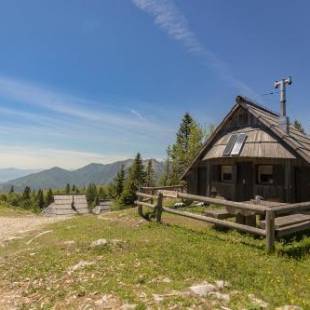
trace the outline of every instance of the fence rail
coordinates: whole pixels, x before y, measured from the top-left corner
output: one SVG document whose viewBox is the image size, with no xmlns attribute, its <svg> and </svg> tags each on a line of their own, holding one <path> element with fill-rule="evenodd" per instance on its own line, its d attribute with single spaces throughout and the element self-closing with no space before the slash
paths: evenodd
<svg viewBox="0 0 310 310">
<path fill-rule="evenodd" d="M 156 219 L 157 222 L 161 222 L 162 211 L 168 213 L 208 223 L 214 224 L 220 227 L 230 228 L 256 235 L 262 236 L 266 238 L 266 251 L 269 253 L 274 250 L 276 235 L 275 220 L 277 215 L 282 214 L 286 214 L 292 211 L 301 210 L 310 208 L 310 202 L 290 204 L 274 207 L 241 202 L 237 202 L 203 196 L 188 194 L 183 192 L 175 191 L 172 192 L 172 189 L 179 189 L 184 187 L 178 184 L 178 186 L 154 187 L 144 187 L 140 190 L 150 192 L 153 194 L 149 194 L 139 191 L 136 193 L 138 200 L 134 202 L 138 207 L 138 211 L 141 216 L 146 217 L 143 212 L 143 207 L 147 207 L 153 210 L 152 216 Z M 256 215 L 257 214 L 265 217 L 265 225 L 264 229 L 252 226 L 247 224 L 234 222 L 215 218 L 208 216 L 196 214 L 185 211 L 181 211 L 163 206 L 164 198 L 175 197 L 192 201 L 203 202 L 240 210 Z M 294 229 L 288 229 L 287 233 L 297 232 Z M 285 234 L 285 230 L 279 233 L 279 237 Z M 151 201 L 151 203 L 142 200 L 146 199 Z"/>
</svg>

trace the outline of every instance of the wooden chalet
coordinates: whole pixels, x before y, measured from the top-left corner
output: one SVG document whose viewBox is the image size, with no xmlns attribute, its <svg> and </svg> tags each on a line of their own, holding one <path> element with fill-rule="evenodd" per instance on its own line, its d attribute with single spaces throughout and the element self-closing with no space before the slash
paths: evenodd
<svg viewBox="0 0 310 310">
<path fill-rule="evenodd" d="M 266 108 L 259 105 L 244 97 L 238 96 L 235 104 L 231 110 L 209 138 L 193 162 L 183 175 L 183 179 L 186 181 L 188 193 L 206 196 L 222 197 L 228 200 L 239 201 L 248 201 L 260 195 L 265 200 L 288 203 L 310 201 L 310 136 L 304 134 L 291 125 L 287 117 L 273 112 Z"/>
</svg>

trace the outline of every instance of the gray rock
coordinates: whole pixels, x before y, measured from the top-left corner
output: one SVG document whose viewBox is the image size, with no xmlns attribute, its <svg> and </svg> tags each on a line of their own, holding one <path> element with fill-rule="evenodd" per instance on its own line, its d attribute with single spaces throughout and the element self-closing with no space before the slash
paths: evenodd
<svg viewBox="0 0 310 310">
<path fill-rule="evenodd" d="M 105 239 L 99 239 L 97 240 L 92 242 L 90 246 L 92 248 L 103 246 L 106 246 L 108 243 L 109 242 Z"/>
<path fill-rule="evenodd" d="M 215 281 L 215 283 L 218 289 L 223 289 L 230 286 L 231 285 L 227 282 L 222 280 L 217 280 L 219 281 Z"/>
<path fill-rule="evenodd" d="M 190 291 L 196 295 L 200 296 L 205 297 L 209 295 L 209 293 L 214 292 L 216 291 L 216 287 L 213 285 L 207 282 L 202 282 L 204 283 L 197 284 L 190 287 Z"/>
<path fill-rule="evenodd" d="M 248 296 L 253 304 L 254 304 L 260 307 L 261 308 L 266 308 L 268 307 L 268 303 L 258 298 L 254 295 L 253 294 L 249 294 Z"/>
</svg>

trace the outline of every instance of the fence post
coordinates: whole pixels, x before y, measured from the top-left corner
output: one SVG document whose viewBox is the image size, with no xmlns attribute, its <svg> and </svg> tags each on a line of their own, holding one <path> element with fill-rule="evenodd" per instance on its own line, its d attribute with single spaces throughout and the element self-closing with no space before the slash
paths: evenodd
<svg viewBox="0 0 310 310">
<path fill-rule="evenodd" d="M 162 210 L 163 202 L 163 194 L 160 192 L 159 192 L 157 200 L 156 211 L 156 220 L 159 224 L 161 221 L 161 217 L 163 209 Z"/>
<path fill-rule="evenodd" d="M 275 233 L 275 215 L 273 211 L 271 210 L 266 210 L 266 247 L 267 253 L 270 253 L 274 251 Z"/>
<path fill-rule="evenodd" d="M 138 205 L 138 212 L 139 216 L 144 217 L 143 214 L 143 207 L 140 205 Z M 141 201 L 142 199 L 141 195 L 140 197 L 139 195 L 137 198 L 138 201 Z"/>
</svg>

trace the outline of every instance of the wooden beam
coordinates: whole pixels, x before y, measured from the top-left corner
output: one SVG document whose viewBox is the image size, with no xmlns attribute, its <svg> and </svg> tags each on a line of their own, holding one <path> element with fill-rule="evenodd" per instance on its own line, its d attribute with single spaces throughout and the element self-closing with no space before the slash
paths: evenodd
<svg viewBox="0 0 310 310">
<path fill-rule="evenodd" d="M 271 210 L 267 210 L 266 213 L 266 249 L 267 253 L 270 253 L 274 251 L 275 232 L 275 216 L 273 211 Z"/>
<path fill-rule="evenodd" d="M 194 195 L 182 193 L 178 193 L 178 198 L 183 198 L 198 201 L 205 202 L 213 204 L 231 207 L 242 210 L 253 211 L 260 214 L 265 214 L 265 212 L 268 208 L 264 206 L 245 203 L 241 202 L 237 202 L 226 200 L 208 197 L 204 196 Z"/>
<path fill-rule="evenodd" d="M 310 209 L 310 201 L 306 202 L 304 202 L 292 204 L 288 204 L 283 206 L 273 207 L 270 209 L 273 211 L 277 214 L 281 214 L 290 212 L 291 211 L 299 211 L 303 210 Z"/>
<path fill-rule="evenodd" d="M 261 236 L 265 236 L 266 234 L 265 230 L 258 228 L 249 226 L 221 220 L 209 217 L 191 213 L 190 212 L 182 211 L 178 211 L 170 208 L 164 207 L 163 206 L 163 210 L 168 213 L 174 214 L 193 219 L 218 225 L 219 226 L 235 229 L 253 234 L 259 235 Z"/>
<path fill-rule="evenodd" d="M 158 196 L 156 208 L 156 220 L 159 224 L 161 221 L 161 217 L 163 209 L 163 194 L 161 193 L 159 193 Z"/>
<path fill-rule="evenodd" d="M 140 192 L 136 192 L 136 195 L 139 197 L 147 198 L 151 199 L 155 199 L 157 197 L 154 195 L 148 194 Z"/>
<path fill-rule="evenodd" d="M 156 206 L 152 204 L 140 201 L 135 201 L 134 203 L 139 206 L 144 207 L 142 206 L 148 207 L 154 209 Z"/>
<path fill-rule="evenodd" d="M 276 231 L 276 235 L 278 238 L 295 233 L 301 231 L 305 230 L 310 229 L 310 221 L 306 221 L 308 222 L 299 223 L 288 226 L 282 227 L 277 229 Z"/>
<path fill-rule="evenodd" d="M 181 188 L 185 187 L 183 186 L 185 185 L 180 185 L 181 184 L 177 185 L 166 186 L 150 187 L 141 187 L 142 190 L 159 190 L 164 189 L 162 190 L 166 189 Z"/>
</svg>

